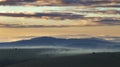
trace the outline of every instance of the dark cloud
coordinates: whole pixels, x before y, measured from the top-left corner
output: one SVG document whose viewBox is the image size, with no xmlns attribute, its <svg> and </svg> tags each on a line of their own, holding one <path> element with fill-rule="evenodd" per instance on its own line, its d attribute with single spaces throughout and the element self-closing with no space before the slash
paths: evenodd
<svg viewBox="0 0 120 67">
<path fill-rule="evenodd" d="M 97 4 L 110 3 L 114 1 L 106 0 L 62 0 L 63 3 L 68 4 L 79 4 L 88 5 Z M 120 2 L 120 1 L 119 0 L 119 2 Z"/>
<path fill-rule="evenodd" d="M 62 4 L 63 6 L 63 4 L 67 5 L 71 4 L 69 5 L 88 5 L 86 6 L 94 5 L 103 4 L 107 4 L 115 2 L 116 3 L 120 3 L 120 1 L 118 0 L 8 0 L 4 1 L 0 1 L 2 2 L 0 4 L 3 5 L 20 5 L 21 4 L 21 5 L 25 4 L 26 1 L 26 4 L 31 4 L 32 1 L 34 3 L 32 5 L 42 5 L 40 4 L 44 5 L 42 4 L 49 5 L 58 5 Z M 22 2 L 24 3 L 20 3 L 21 2 Z M 14 2 L 14 3 L 13 4 L 13 2 Z M 35 3 L 36 1 L 36 4 Z"/>
<path fill-rule="evenodd" d="M 4 0 L 1 2 L 33 2 L 38 0 Z"/>
<path fill-rule="evenodd" d="M 116 19 L 109 18 L 105 18 L 107 19 L 103 19 L 98 21 L 97 22 L 101 24 L 114 25 L 120 25 L 120 20 Z"/>
<path fill-rule="evenodd" d="M 69 13 L 39 13 L 31 14 L 27 13 L 29 14 L 21 13 L 0 13 L 0 16 L 4 16 L 17 17 L 32 17 L 41 18 L 54 19 L 60 19 L 58 20 L 62 19 L 60 20 L 67 19 L 79 19 L 85 17 L 82 15 L 76 15 Z"/>
<path fill-rule="evenodd" d="M 5 28 L 3 27 L 8 28 L 43 28 L 46 27 L 44 28 L 50 27 L 48 28 L 55 27 L 78 27 L 80 25 L 27 25 L 15 24 L 8 24 L 0 23 L 0 27 L 1 27 Z"/>
<path fill-rule="evenodd" d="M 0 5 L 22 5 L 20 3 L 16 2 L 0 2 Z"/>
<path fill-rule="evenodd" d="M 120 7 L 120 5 L 116 3 L 117 4 L 107 5 L 96 5 L 96 7 Z"/>
</svg>

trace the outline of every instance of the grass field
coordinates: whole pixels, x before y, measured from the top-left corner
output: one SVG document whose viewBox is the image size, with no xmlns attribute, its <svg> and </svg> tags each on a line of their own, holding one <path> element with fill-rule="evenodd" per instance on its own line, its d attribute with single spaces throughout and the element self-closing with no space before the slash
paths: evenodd
<svg viewBox="0 0 120 67">
<path fill-rule="evenodd" d="M 102 52 L 94 53 L 78 54 L 69 55 L 65 54 L 63 55 L 61 54 L 42 54 L 42 52 L 50 51 L 54 51 L 57 49 L 0 49 L 0 67 L 120 67 L 120 52 Z"/>
</svg>

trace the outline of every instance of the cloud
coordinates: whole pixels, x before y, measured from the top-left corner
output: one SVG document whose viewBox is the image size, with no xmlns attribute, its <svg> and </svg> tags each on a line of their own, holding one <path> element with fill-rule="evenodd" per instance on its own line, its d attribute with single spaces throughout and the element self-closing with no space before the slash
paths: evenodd
<svg viewBox="0 0 120 67">
<path fill-rule="evenodd" d="M 16 14 L 6 13 L 1 13 L 1 15 L 6 16 L 9 16 L 9 18 L 7 17 L 6 18 L 12 21 L 8 21 L 4 19 L 5 20 L 0 20 L 1 24 L 0 23 L 0 27 L 15 28 L 33 28 L 48 27 L 71 27 L 86 26 L 94 26 L 109 25 L 120 25 L 120 21 L 119 18 L 110 18 L 102 17 L 104 18 L 94 17 L 85 17 L 81 15 L 73 15 L 69 14 L 55 13 L 43 13 L 27 14 L 20 13 Z M 23 17 L 24 18 L 19 18 L 19 17 Z M 56 21 L 57 19 L 57 23 Z M 16 18 L 13 18 L 14 17 Z"/>
<path fill-rule="evenodd" d="M 0 13 L 0 16 L 4 16 L 17 17 L 30 17 L 28 18 L 33 17 L 37 18 L 50 19 L 56 19 L 60 20 L 67 19 L 78 19 L 83 18 L 83 15 L 76 15 L 69 13 Z"/>
<path fill-rule="evenodd" d="M 62 0 L 63 3 L 68 4 L 77 4 L 88 5 L 97 4 L 110 3 L 112 1 L 108 0 L 110 1 L 98 0 L 100 1 L 96 0 Z"/>
<path fill-rule="evenodd" d="M 97 21 L 99 23 L 105 25 L 120 25 L 120 20 L 117 19 L 107 18 L 105 19 L 104 19 Z"/>
<path fill-rule="evenodd" d="M 71 27 L 86 26 L 111 25 L 120 25 L 120 19 L 119 21 L 120 14 L 120 10 L 118 6 L 119 6 L 120 1 L 116 0 L 7 0 L 5 1 L 1 1 L 0 4 L 9 5 L 8 6 L 2 6 L 1 5 L 0 9 L 4 9 L 0 11 L 0 17 L 5 17 L 12 21 L 8 21 L 5 19 L 1 19 L 0 22 L 1 22 L 0 27 L 20 28 L 27 28 L 48 27 Z M 26 25 L 20 24 L 21 23 L 26 23 Z M 15 5 L 20 5 L 16 7 Z M 44 5 L 45 6 L 40 6 L 40 5 Z M 54 5 L 55 6 L 50 6 L 50 5 Z M 14 6 L 9 6 L 10 5 L 12 5 Z M 30 20 L 25 20 L 28 19 Z M 43 20 L 44 19 L 46 20 Z M 9 24 L 10 23 L 12 24 Z"/>
<path fill-rule="evenodd" d="M 46 27 L 44 28 L 50 27 L 48 28 L 55 27 L 78 27 L 80 25 L 27 25 L 15 24 L 4 24 L 0 23 L 0 27 L 11 28 L 43 28 Z"/>
<path fill-rule="evenodd" d="M 42 5 L 83 5 L 87 6 L 94 5 L 106 4 L 110 4 L 119 3 L 120 1 L 118 0 L 3 0 L 5 1 L 2 0 L 0 4 L 3 5 L 37 5 L 35 6 Z"/>
</svg>

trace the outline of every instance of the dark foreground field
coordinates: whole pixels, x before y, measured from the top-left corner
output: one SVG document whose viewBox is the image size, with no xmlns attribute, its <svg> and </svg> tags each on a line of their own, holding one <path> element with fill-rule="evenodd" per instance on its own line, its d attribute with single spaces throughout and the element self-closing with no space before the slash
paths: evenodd
<svg viewBox="0 0 120 67">
<path fill-rule="evenodd" d="M 60 55 L 53 56 L 56 54 L 39 54 L 39 52 L 46 51 L 46 49 L 42 50 L 44 49 L 19 49 L 21 50 L 17 49 L 0 49 L 0 67 L 120 67 L 120 52 L 103 52 L 97 53 L 81 54 L 68 55 L 64 55 L 58 56 Z M 50 48 L 49 50 L 51 50 Z M 54 51 L 53 49 L 52 51 Z"/>
</svg>

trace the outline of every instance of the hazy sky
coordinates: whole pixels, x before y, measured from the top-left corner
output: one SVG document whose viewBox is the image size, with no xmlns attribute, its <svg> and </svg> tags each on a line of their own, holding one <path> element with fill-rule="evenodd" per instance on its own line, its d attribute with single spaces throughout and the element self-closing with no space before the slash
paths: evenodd
<svg viewBox="0 0 120 67">
<path fill-rule="evenodd" d="M 29 2 L 25 0 L 21 2 L 13 1 L 4 0 L 0 0 L 0 42 L 5 41 L 11 41 L 28 38 L 40 36 L 44 36 L 63 35 L 80 35 L 99 36 L 115 36 L 119 37 L 120 35 L 120 7 L 120 1 L 116 0 L 105 0 L 107 1 L 101 0 L 83 0 L 73 0 L 75 1 L 69 0 L 48 0 L 48 2 L 47 2 L 44 0 L 37 0 L 39 1 L 32 0 Z"/>
</svg>

